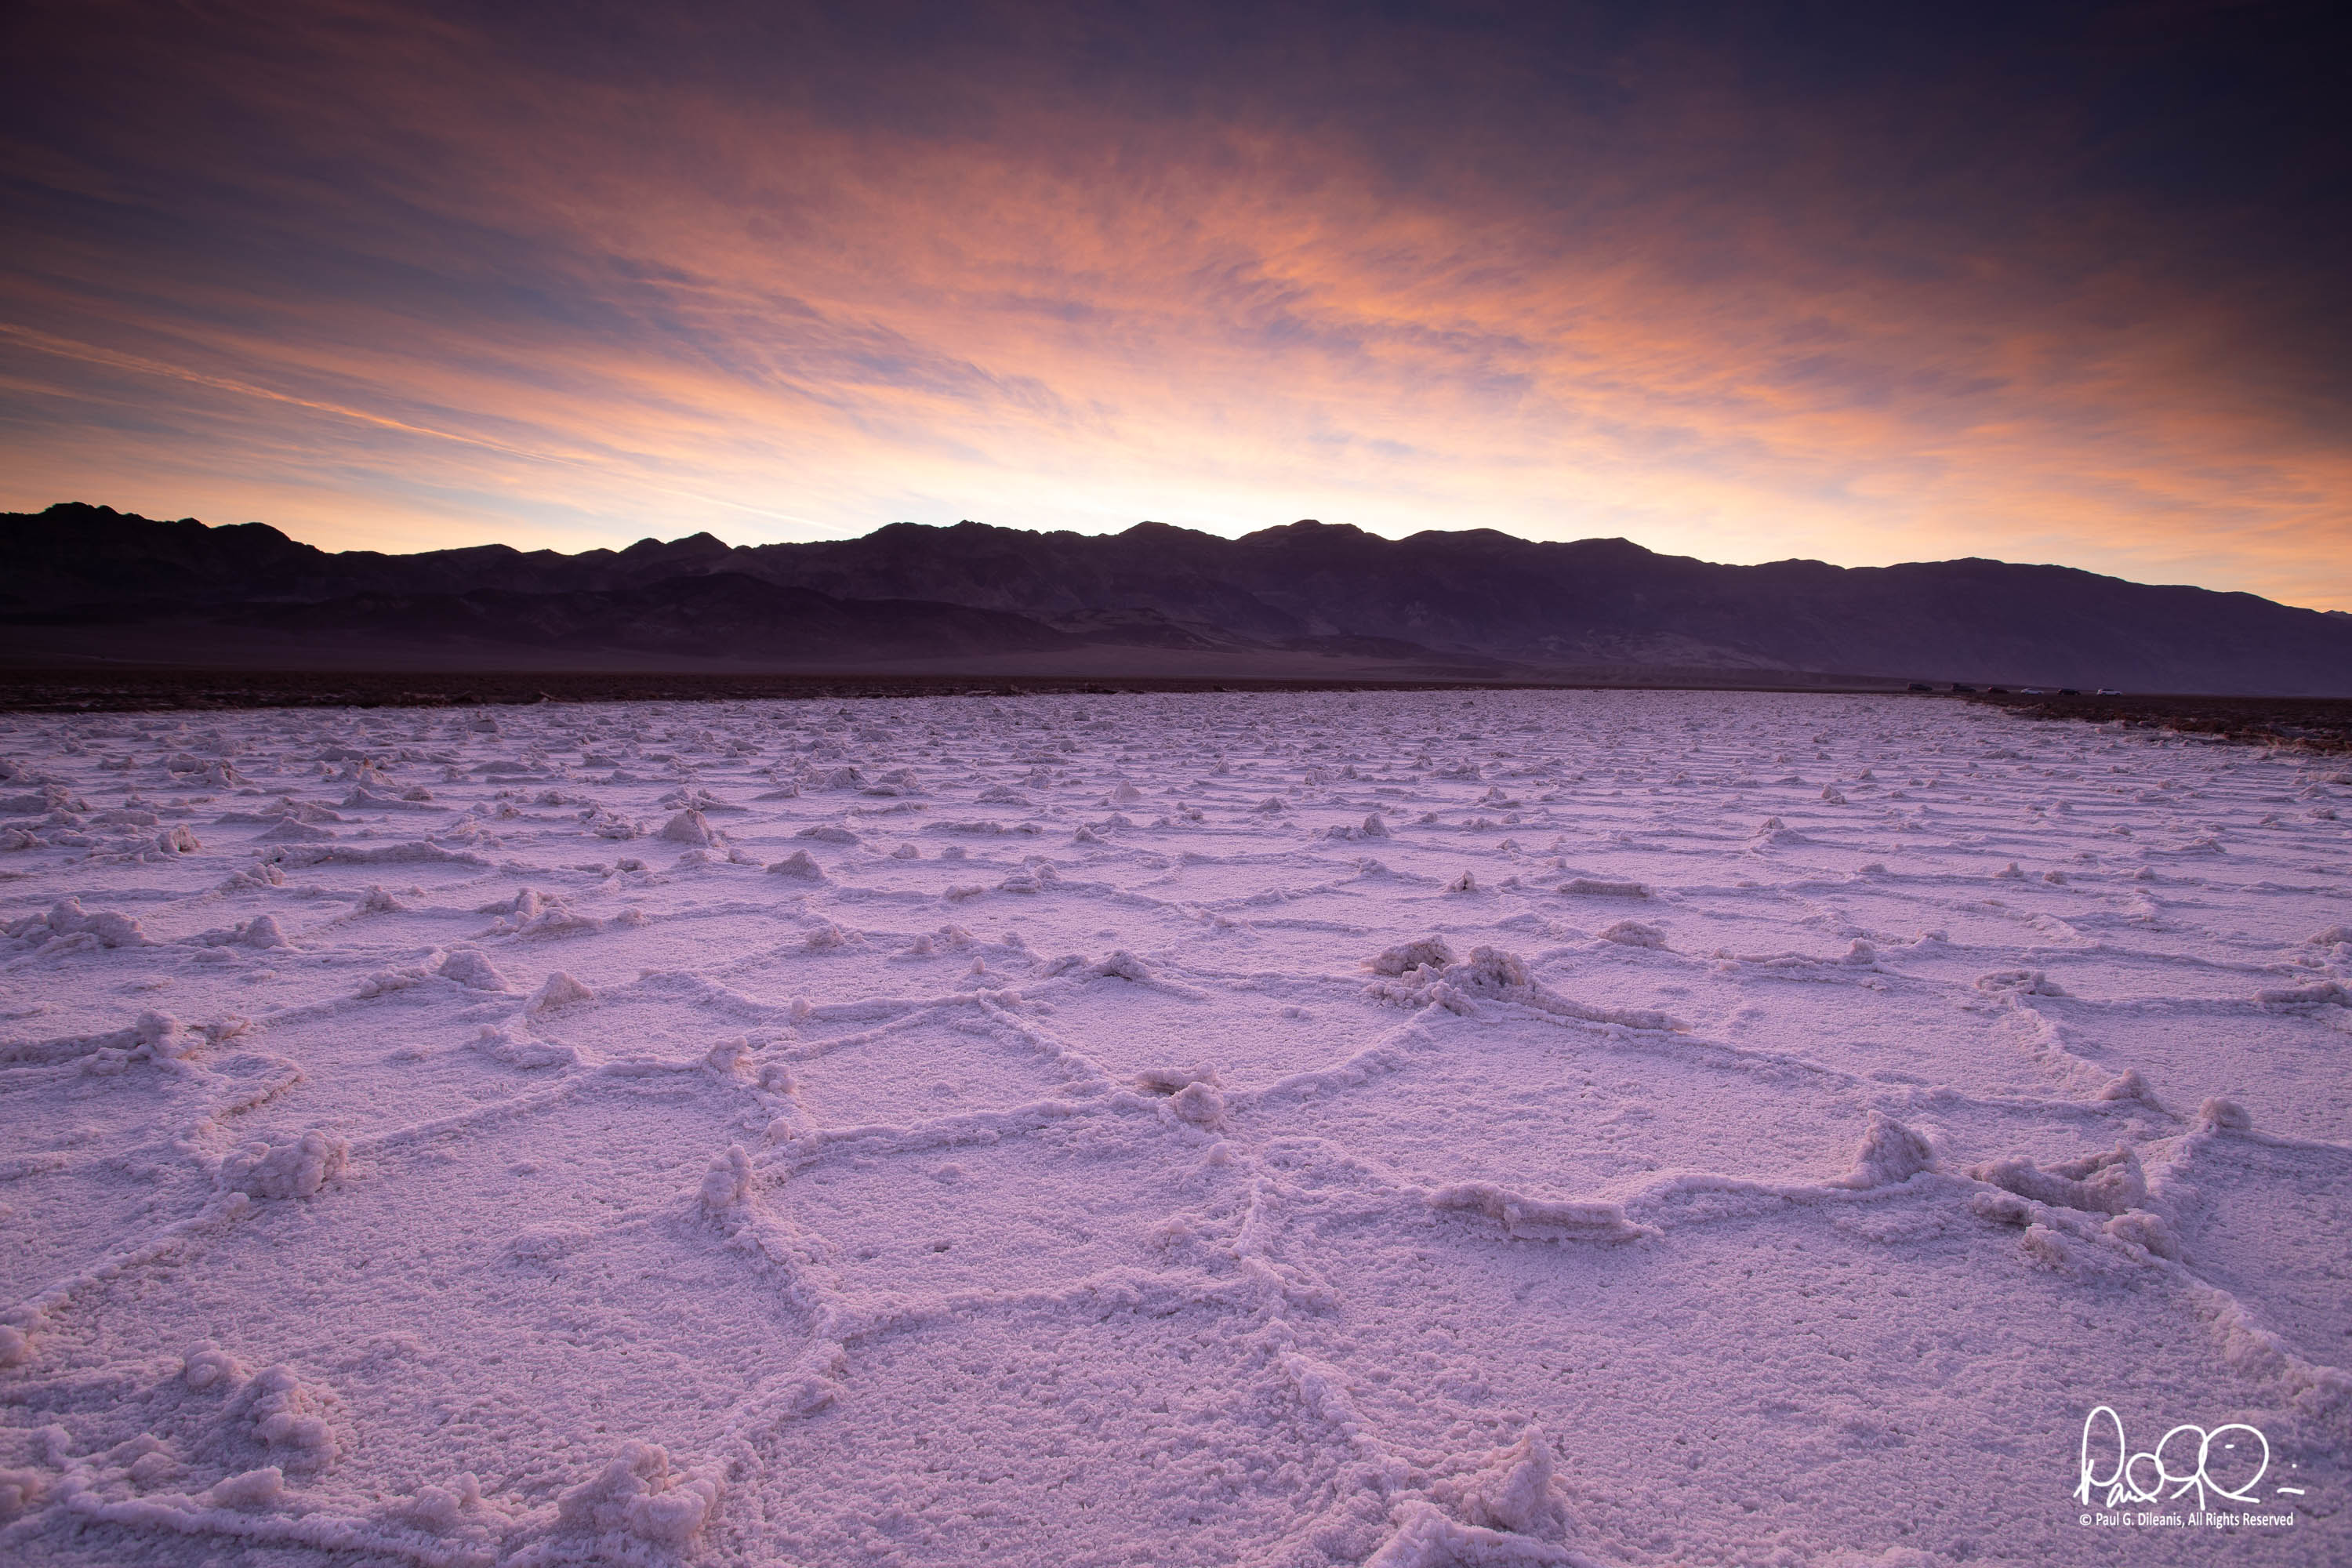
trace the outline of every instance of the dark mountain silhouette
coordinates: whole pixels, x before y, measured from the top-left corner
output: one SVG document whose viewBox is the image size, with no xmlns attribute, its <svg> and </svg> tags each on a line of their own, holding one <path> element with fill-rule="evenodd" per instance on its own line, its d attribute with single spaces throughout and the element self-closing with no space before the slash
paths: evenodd
<svg viewBox="0 0 2352 1568">
<path fill-rule="evenodd" d="M 757 664 L 836 664 L 848 660 L 953 659 L 1011 652 L 1063 651 L 1085 647 L 1080 639 L 1024 617 L 953 605 L 887 599 L 846 601 L 732 573 L 669 578 L 638 588 L 528 593 L 483 588 L 461 595 L 372 592 L 318 601 L 229 602 L 194 606 L 156 596 L 44 611 L 18 610 L 5 618 L 19 628 L 126 626 L 214 634 L 224 628 L 268 631 L 303 643 L 373 641 L 386 647 L 516 648 L 615 652 Z"/>
<path fill-rule="evenodd" d="M 207 625 L 383 643 L 558 648 L 784 664 L 1035 656 L 1085 674 L 1092 648 L 1158 649 L 1170 658 L 1347 659 L 1463 674 L 1707 672 L 1767 680 L 1796 674 L 2291 695 L 2352 695 L 2352 616 L 2291 608 L 2249 595 L 2138 584 L 2071 569 L 1975 560 L 1848 569 L 1804 560 L 1736 567 L 1654 553 L 1621 539 L 1545 544 L 1481 529 L 1389 541 L 1349 527 L 1303 521 L 1231 540 L 1153 522 L 1102 537 L 989 527 L 894 524 L 856 540 L 733 548 L 709 535 L 569 555 L 492 546 L 404 555 L 315 550 L 259 523 L 212 528 L 73 504 L 0 517 L 0 615 L 21 658 L 37 626 Z"/>
</svg>

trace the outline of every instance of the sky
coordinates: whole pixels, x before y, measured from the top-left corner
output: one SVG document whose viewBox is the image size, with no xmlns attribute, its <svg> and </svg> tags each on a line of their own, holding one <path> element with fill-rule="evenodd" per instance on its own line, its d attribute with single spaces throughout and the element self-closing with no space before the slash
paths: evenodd
<svg viewBox="0 0 2352 1568">
<path fill-rule="evenodd" d="M 0 510 L 80 500 L 156 516 L 266 521 L 326 548 L 589 547 L 709 531 L 733 543 L 851 537 L 897 520 L 1112 531 L 1149 518 L 1231 534 L 1310 516 L 1385 534 L 1488 526 L 1539 540 L 1612 536 L 1726 563 L 1811 557 L 1854 566 L 1980 554 L 2352 609 L 2352 118 L 2341 110 L 2342 26 L 2326 5 L 2145 0 L 2090 5 L 1280 4 L 1033 5 L 179 0 L 14 0 L 0 23 Z"/>
</svg>

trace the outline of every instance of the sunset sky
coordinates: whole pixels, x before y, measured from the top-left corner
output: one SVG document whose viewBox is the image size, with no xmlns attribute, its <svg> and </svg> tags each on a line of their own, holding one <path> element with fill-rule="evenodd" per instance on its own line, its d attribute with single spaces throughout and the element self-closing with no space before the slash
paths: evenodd
<svg viewBox="0 0 2352 1568">
<path fill-rule="evenodd" d="M 2352 149 L 2331 6 L 2151 0 L 2109 5 L 861 5 L 20 0 L 1 16 L 0 509 L 82 499 L 158 516 L 268 521 L 315 544 L 406 550 L 491 541 L 572 549 L 709 530 L 733 542 L 854 536 L 897 519 L 1110 531 L 1148 517 L 1231 534 L 1308 515 L 1391 534 L 1486 526 L 1541 539 L 1610 536 L 1729 563 L 1811 556 L 1852 565 L 1986 554 L 2352 609 Z"/>
</svg>

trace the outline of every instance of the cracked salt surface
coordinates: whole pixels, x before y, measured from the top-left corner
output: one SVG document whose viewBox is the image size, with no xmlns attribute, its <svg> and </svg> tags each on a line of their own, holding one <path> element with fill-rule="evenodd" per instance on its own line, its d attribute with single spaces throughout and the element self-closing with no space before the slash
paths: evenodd
<svg viewBox="0 0 2352 1568">
<path fill-rule="evenodd" d="M 0 720 L 0 1558 L 30 1563 L 1717 1563 L 1875 1565 L 2185 1562 L 2180 1531 L 2083 1529 L 2073 1490 L 2084 1415 L 2106 1404 L 2147 1438 L 2178 1421 L 2257 1426 L 2296 1524 L 2198 1544 L 2198 1561 L 2343 1563 L 2352 1394 L 2352 841 L 2340 763 L 1919 700 L 1654 692 L 1093 697 Z"/>
</svg>

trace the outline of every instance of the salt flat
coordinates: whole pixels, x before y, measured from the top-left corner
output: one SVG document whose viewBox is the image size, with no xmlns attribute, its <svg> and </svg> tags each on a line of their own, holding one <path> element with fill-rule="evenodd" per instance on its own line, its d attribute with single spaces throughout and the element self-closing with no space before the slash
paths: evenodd
<svg viewBox="0 0 2352 1568">
<path fill-rule="evenodd" d="M 1656 693 L 1093 696 L 0 721 L 0 1557 L 29 1563 L 2344 1563 L 2352 1376 L 2352 780 L 2339 761 L 2020 719 L 1937 700 Z M 2140 1450 L 2175 1426 L 2242 1424 L 2208 1456 L 2209 1510 L 2289 1515 L 2292 1525 L 2101 1527 L 2077 1494 L 2085 1416 L 2107 1405 Z"/>
</svg>

